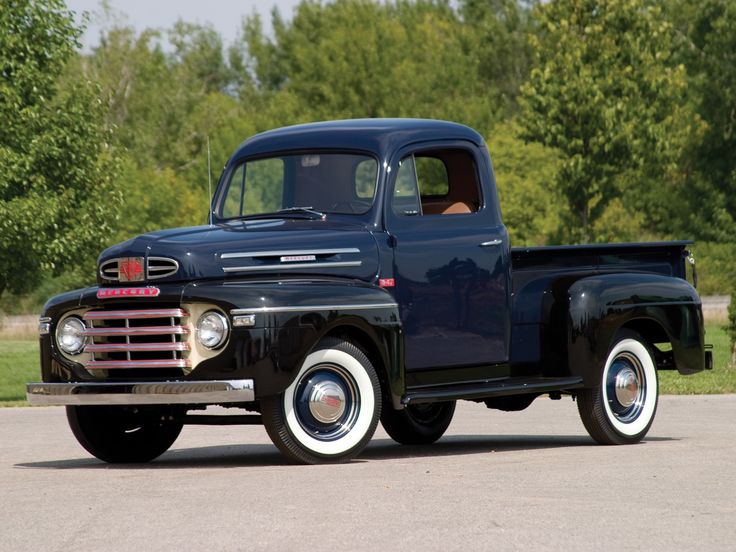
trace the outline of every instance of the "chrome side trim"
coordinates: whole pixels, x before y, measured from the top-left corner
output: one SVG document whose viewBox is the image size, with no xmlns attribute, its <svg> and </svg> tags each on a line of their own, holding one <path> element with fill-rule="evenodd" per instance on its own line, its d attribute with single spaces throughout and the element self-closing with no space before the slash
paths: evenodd
<svg viewBox="0 0 736 552">
<path fill-rule="evenodd" d="M 275 264 L 233 267 L 223 267 L 223 272 L 237 272 L 256 271 L 279 270 L 291 270 L 315 268 L 326 268 L 349 267 L 361 266 L 362 261 L 350 261 L 346 262 L 297 262 L 285 264 Z"/>
<path fill-rule="evenodd" d="M 146 404 L 214 404 L 248 402 L 255 400 L 253 379 L 241 379 L 239 380 L 141 382 L 115 383 L 102 382 L 98 383 L 30 383 L 26 385 L 28 402 L 32 405 L 123 405 Z"/>
<path fill-rule="evenodd" d="M 241 252 L 225 253 L 221 255 L 221 259 L 247 258 L 264 257 L 298 256 L 303 255 L 330 255 L 341 254 L 360 253 L 359 248 L 341 248 L 337 249 L 324 249 L 302 250 L 284 250 L 274 251 L 252 252 Z"/>
<path fill-rule="evenodd" d="M 338 305 L 316 305 L 294 306 L 255 307 L 251 308 L 242 308 L 229 310 L 231 315 L 237 315 L 259 313 L 286 312 L 328 311 L 331 310 L 360 310 L 375 309 L 398 308 L 398 303 L 376 303 L 374 304 L 360 304 Z"/>
</svg>

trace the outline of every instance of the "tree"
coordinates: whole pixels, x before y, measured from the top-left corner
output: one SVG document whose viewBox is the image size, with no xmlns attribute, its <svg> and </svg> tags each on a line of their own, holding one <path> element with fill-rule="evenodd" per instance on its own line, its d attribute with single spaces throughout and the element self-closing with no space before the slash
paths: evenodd
<svg viewBox="0 0 736 552">
<path fill-rule="evenodd" d="M 61 0 L 13 0 L 4 2 L 0 15 L 0 165 L 0 294 L 6 290 L 21 292 L 31 289 L 45 275 L 76 267 L 96 255 L 108 232 L 115 215 L 118 198 L 109 188 L 114 165 L 109 148 L 109 133 L 103 122 L 103 114 L 93 86 L 84 80 L 63 91 L 57 85 L 59 77 L 78 46 L 79 28 Z"/>
<path fill-rule="evenodd" d="M 690 84 L 690 100 L 705 125 L 703 132 L 692 142 L 684 169 L 687 186 L 683 204 L 699 206 L 678 221 L 689 235 L 702 239 L 723 242 L 736 240 L 736 144 L 736 4 L 731 0 L 678 0 L 664 4 L 668 9 L 667 15 L 679 31 L 678 58 L 686 67 Z"/>
<path fill-rule="evenodd" d="M 672 62 L 674 31 L 655 3 L 638 0 L 554 0 L 537 8 L 539 33 L 531 38 L 536 64 L 527 83 L 522 88 L 522 114 L 523 136 L 559 150 L 564 158 L 555 177 L 556 186 L 568 206 L 565 231 L 567 240 L 584 241 L 595 239 L 599 223 L 608 219 L 618 221 L 626 217 L 604 215 L 609 207 L 622 211 L 650 208 L 648 202 L 659 196 L 665 202 L 676 192 L 675 168 L 684 146 L 699 121 L 689 110 L 685 98 L 687 82 L 684 67 Z M 628 199 L 632 191 L 638 191 L 639 204 L 632 206 Z M 654 223 L 649 220 L 639 220 L 643 228 Z"/>
<path fill-rule="evenodd" d="M 276 12 L 272 18 L 273 39 L 264 33 L 259 17 L 248 18 L 244 24 L 245 57 L 253 79 L 242 99 L 246 104 L 256 106 L 254 112 L 259 128 L 314 120 L 359 117 L 428 117 L 448 119 L 470 124 L 484 133 L 504 109 L 497 93 L 478 77 L 480 61 L 473 32 L 446 1 L 392 2 L 381 3 L 362 0 L 339 0 L 326 4 L 306 2 L 299 4 L 291 21 L 285 22 Z"/>
</svg>

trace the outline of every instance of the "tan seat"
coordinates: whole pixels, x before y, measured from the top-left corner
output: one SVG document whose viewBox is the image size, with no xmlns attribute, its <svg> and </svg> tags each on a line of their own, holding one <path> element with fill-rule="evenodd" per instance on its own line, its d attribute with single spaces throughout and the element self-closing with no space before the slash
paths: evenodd
<svg viewBox="0 0 736 552">
<path fill-rule="evenodd" d="M 456 202 L 446 207 L 442 212 L 443 215 L 448 214 L 462 214 L 471 213 L 472 211 L 466 203 L 462 202 Z"/>
</svg>

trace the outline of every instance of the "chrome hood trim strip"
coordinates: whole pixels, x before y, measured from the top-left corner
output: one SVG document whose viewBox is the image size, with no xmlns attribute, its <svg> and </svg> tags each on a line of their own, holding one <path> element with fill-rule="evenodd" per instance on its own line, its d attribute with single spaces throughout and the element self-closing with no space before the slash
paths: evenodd
<svg viewBox="0 0 736 552">
<path fill-rule="evenodd" d="M 324 268 L 351 267 L 362 266 L 362 261 L 346 261 L 344 262 L 296 262 L 279 264 L 257 265 L 234 267 L 223 267 L 223 271 L 227 273 L 232 272 L 267 271 L 297 270 L 301 269 Z"/>
<path fill-rule="evenodd" d="M 248 258 L 267 257 L 296 256 L 309 255 L 325 255 L 348 254 L 360 253 L 359 248 L 341 248 L 337 249 L 322 249 L 300 250 L 284 250 L 272 251 L 250 252 L 240 252 L 224 253 L 219 257 L 223 259 Z"/>
</svg>

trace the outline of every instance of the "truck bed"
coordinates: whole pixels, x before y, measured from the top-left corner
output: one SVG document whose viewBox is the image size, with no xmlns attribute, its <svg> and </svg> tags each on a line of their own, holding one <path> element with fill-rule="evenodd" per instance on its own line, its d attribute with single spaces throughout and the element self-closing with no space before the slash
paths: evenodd
<svg viewBox="0 0 736 552">
<path fill-rule="evenodd" d="M 602 274 L 625 273 L 655 274 L 686 279 L 686 259 L 691 241 L 666 242 L 557 246 L 512 248 L 512 335 L 511 360 L 513 365 L 562 362 L 565 351 L 560 349 L 560 344 L 566 342 L 568 290 L 571 284 L 581 278 Z"/>
</svg>

